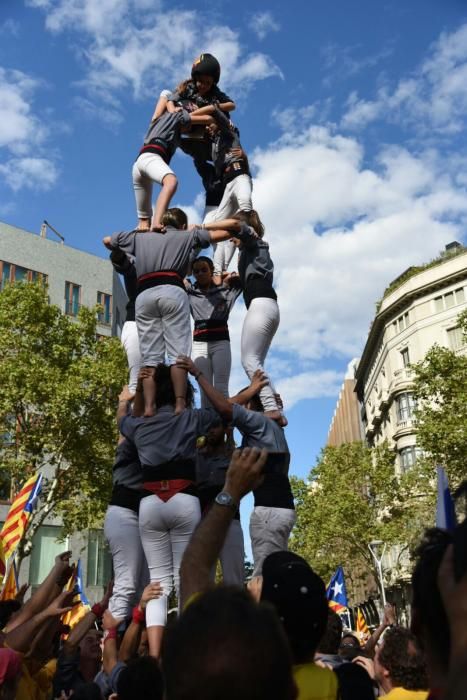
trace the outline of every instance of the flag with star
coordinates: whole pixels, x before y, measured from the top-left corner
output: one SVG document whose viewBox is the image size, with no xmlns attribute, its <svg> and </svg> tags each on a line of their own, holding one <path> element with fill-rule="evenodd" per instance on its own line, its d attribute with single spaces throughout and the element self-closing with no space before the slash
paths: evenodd
<svg viewBox="0 0 467 700">
<path fill-rule="evenodd" d="M 72 591 L 76 594 L 73 600 L 73 609 L 62 616 L 62 623 L 69 626 L 71 630 L 87 613 L 91 608 L 84 589 L 81 564 L 81 560 L 79 558 L 77 564 L 68 582 L 65 587 L 65 591 Z"/>
<path fill-rule="evenodd" d="M 42 474 L 34 474 L 23 486 L 13 501 L 2 529 L 0 535 L 2 542 L 5 560 L 11 557 L 24 534 L 26 530 L 39 494 L 41 489 L 42 481 Z"/>
<path fill-rule="evenodd" d="M 332 578 L 327 590 L 327 596 L 329 603 L 329 607 L 337 613 L 345 612 L 348 608 L 348 602 L 343 568 L 339 566 Z"/>
</svg>

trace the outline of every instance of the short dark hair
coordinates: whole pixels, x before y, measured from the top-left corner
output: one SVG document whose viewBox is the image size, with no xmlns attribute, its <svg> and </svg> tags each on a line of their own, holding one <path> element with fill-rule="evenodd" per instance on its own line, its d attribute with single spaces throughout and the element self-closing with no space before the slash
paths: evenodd
<svg viewBox="0 0 467 700">
<path fill-rule="evenodd" d="M 437 583 L 437 574 L 446 549 L 453 540 L 452 535 L 447 531 L 436 528 L 432 528 L 426 531 L 422 541 L 415 552 L 417 559 L 412 576 L 412 606 L 413 610 L 412 619 L 417 625 L 417 630 L 414 624 L 412 628 L 415 634 L 419 634 L 418 626 L 423 629 L 440 661 L 444 667 L 448 667 L 450 647 L 450 636 L 449 625 Z"/>
<path fill-rule="evenodd" d="M 158 662 L 155 658 L 148 656 L 144 656 L 130 660 L 120 674 L 117 683 L 117 692 L 119 700 L 134 700 L 140 698 L 146 698 L 149 700 L 162 700 L 164 689 L 162 673 Z"/>
<path fill-rule="evenodd" d="M 191 603 L 171 629 L 167 630 L 164 642 L 162 661 L 167 700 L 251 700 L 285 700 L 292 697 L 293 684 L 291 656 L 284 633 L 273 610 L 267 605 L 255 603 L 248 593 L 239 588 L 219 586 L 201 595 Z"/>
<path fill-rule="evenodd" d="M 338 654 L 339 648 L 341 642 L 343 625 L 340 616 L 333 610 L 329 609 L 328 614 L 326 629 L 318 645 L 318 652 L 325 654 Z"/>
<path fill-rule="evenodd" d="M 385 634 L 383 643 L 378 652 L 378 662 L 388 671 L 391 682 L 394 687 L 401 687 L 408 690 L 428 690 L 428 682 L 426 662 L 416 637 L 407 629 L 399 626 L 390 628 Z"/>
<path fill-rule="evenodd" d="M 214 272 L 214 264 L 212 259 L 207 256 L 198 256 L 193 262 L 192 266 L 193 268 L 195 264 L 199 262 L 203 262 L 207 263 L 212 273 Z"/>
<path fill-rule="evenodd" d="M 156 397 L 156 408 L 166 405 L 175 405 L 176 401 L 175 392 L 171 378 L 170 367 L 164 364 L 159 364 L 155 369 Z M 193 408 L 194 390 L 191 382 L 187 380 L 186 403 L 187 408 Z"/>
<path fill-rule="evenodd" d="M 180 230 L 186 229 L 188 225 L 188 219 L 186 213 L 180 208 L 175 207 L 169 209 L 164 213 L 162 217 L 161 222 L 164 226 L 168 226 L 173 227 Z"/>
</svg>

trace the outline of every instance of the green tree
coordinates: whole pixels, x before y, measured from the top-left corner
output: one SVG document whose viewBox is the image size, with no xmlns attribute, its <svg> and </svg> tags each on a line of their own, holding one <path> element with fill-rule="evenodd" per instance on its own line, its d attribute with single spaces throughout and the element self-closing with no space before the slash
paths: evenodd
<svg viewBox="0 0 467 700">
<path fill-rule="evenodd" d="M 414 373 L 414 390 L 418 405 L 416 412 L 417 426 L 417 442 L 426 454 L 426 458 L 432 465 L 439 464 L 445 467 L 452 487 L 457 487 L 461 481 L 467 477 L 467 356 L 458 354 L 447 348 L 435 344 L 428 351 L 423 361 L 412 366 Z M 467 343 L 467 312 L 463 312 L 458 319 L 463 336 Z"/>
<path fill-rule="evenodd" d="M 126 376 L 126 364 L 124 354 L 116 338 L 98 339 L 96 335 L 96 309 L 81 308 L 76 321 L 63 315 L 58 307 L 48 303 L 47 290 L 39 284 L 7 285 L 0 295 L 0 421 L 0 458 L 2 478 L 9 477 L 15 491 L 32 474 L 39 470 L 44 474 L 43 489 L 39 505 L 29 526 L 28 539 L 32 536 L 49 513 L 62 517 L 64 535 L 76 530 L 96 526 L 102 518 L 111 489 L 111 467 L 117 436 L 115 417 L 116 399 Z"/>
<path fill-rule="evenodd" d="M 385 445 L 371 449 L 360 441 L 335 447 L 324 448 L 316 466 L 311 472 L 308 482 L 298 479 L 292 480 L 297 506 L 297 521 L 291 541 L 291 548 L 308 560 L 320 575 L 327 581 L 339 564 L 343 566 L 351 593 L 355 585 L 366 580 L 370 571 L 375 579 L 378 584 L 378 577 L 368 545 L 371 541 L 381 540 L 388 545 L 399 545 L 400 558 L 409 550 L 427 524 L 427 516 L 433 503 L 433 489 L 425 472 L 416 468 L 401 476 L 396 475 L 394 466 L 395 454 Z"/>
</svg>

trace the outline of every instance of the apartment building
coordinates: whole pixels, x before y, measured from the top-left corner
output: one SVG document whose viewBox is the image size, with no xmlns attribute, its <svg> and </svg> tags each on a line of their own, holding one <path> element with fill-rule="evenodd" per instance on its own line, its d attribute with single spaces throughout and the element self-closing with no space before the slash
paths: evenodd
<svg viewBox="0 0 467 700">
<path fill-rule="evenodd" d="M 23 280 L 33 281 L 42 279 L 47 282 L 50 302 L 58 306 L 67 316 L 76 317 L 81 306 L 93 307 L 98 303 L 102 308 L 98 313 L 97 333 L 101 336 L 119 335 L 125 318 L 126 295 L 117 275 L 108 259 L 87 253 L 46 237 L 44 226 L 40 235 L 0 222 L 0 290 L 5 284 Z M 58 540 L 61 522 L 55 518 L 51 518 L 36 532 L 30 557 L 23 561 L 20 574 L 21 583 L 27 581 L 35 586 L 43 579 L 52 565 L 56 554 L 71 548 L 74 558 L 81 557 L 85 587 L 92 600 L 102 594 L 102 585 L 110 579 L 111 560 L 105 544 L 102 530 L 77 533 L 62 542 Z M 4 522 L 9 509 L 7 494 L 2 494 L 4 500 L 0 500 L 0 523 Z"/>
</svg>

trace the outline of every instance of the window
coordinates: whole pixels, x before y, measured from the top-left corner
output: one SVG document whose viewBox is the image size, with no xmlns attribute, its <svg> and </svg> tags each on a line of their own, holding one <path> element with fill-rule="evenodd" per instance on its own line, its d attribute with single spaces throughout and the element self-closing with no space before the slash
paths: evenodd
<svg viewBox="0 0 467 700">
<path fill-rule="evenodd" d="M 465 300 L 465 291 L 463 287 L 447 293 L 434 299 L 435 311 L 439 312 L 452 307 L 457 304 L 462 304 Z"/>
<path fill-rule="evenodd" d="M 73 316 L 77 316 L 80 306 L 81 287 L 79 285 L 69 282 L 65 282 L 65 314 Z"/>
<path fill-rule="evenodd" d="M 416 406 L 416 402 L 412 393 L 401 393 L 396 397 L 396 401 L 397 417 L 399 423 L 406 421 L 412 418 L 414 410 Z"/>
<path fill-rule="evenodd" d="M 48 277 L 45 274 L 4 261 L 0 261 L 0 289 L 4 288 L 5 284 L 24 281 L 31 282 L 41 281 L 46 285 Z"/>
<path fill-rule="evenodd" d="M 409 324 L 409 312 L 406 312 L 401 316 L 394 322 L 393 323 L 394 330 L 396 334 L 401 332 L 407 328 Z"/>
<path fill-rule="evenodd" d="M 46 578 L 54 564 L 55 557 L 59 554 L 68 549 L 68 541 L 59 541 L 60 532 L 61 528 L 57 526 L 41 526 L 33 537 L 33 548 L 31 554 L 31 558 L 29 578 L 31 584 L 38 585 Z"/>
<path fill-rule="evenodd" d="M 403 448 L 399 451 L 399 458 L 400 468 L 402 472 L 408 471 L 415 464 L 417 459 L 422 453 L 421 449 L 415 446 L 411 446 Z"/>
<path fill-rule="evenodd" d="M 402 363 L 404 368 L 406 368 L 410 363 L 409 353 L 409 349 L 408 348 L 404 348 L 401 352 Z"/>
<path fill-rule="evenodd" d="M 98 312 L 98 322 L 102 324 L 110 325 L 111 321 L 111 312 L 112 296 L 101 292 L 97 292 L 97 302 L 103 309 Z"/>
<path fill-rule="evenodd" d="M 465 343 L 462 332 L 462 330 L 460 327 L 456 327 L 447 330 L 448 344 L 451 350 L 457 350 L 461 348 Z"/>
<path fill-rule="evenodd" d="M 90 530 L 88 538 L 87 582 L 87 586 L 105 586 L 111 578 L 112 574 L 112 563 L 111 556 L 105 541 L 103 530 Z"/>
</svg>

